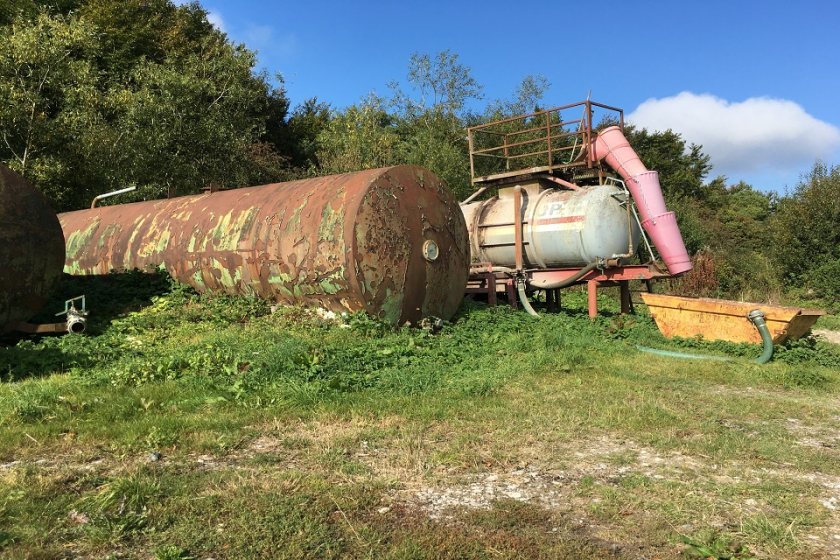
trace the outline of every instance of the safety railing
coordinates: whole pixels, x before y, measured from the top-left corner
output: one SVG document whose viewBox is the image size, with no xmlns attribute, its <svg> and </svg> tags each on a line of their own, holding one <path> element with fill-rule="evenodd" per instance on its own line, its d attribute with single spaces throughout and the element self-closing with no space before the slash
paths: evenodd
<svg viewBox="0 0 840 560">
<path fill-rule="evenodd" d="M 548 173 L 580 167 L 591 167 L 595 164 L 587 148 L 591 143 L 593 133 L 593 117 L 600 115 L 602 124 L 618 124 L 623 130 L 624 118 L 622 109 L 587 100 L 580 102 L 499 120 L 468 128 L 471 179 L 473 184 L 492 182 L 528 173 Z"/>
</svg>

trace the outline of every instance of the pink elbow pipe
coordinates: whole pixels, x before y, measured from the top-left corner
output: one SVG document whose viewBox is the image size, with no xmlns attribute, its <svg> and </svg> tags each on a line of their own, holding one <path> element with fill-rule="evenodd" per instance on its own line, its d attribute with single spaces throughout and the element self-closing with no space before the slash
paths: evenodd
<svg viewBox="0 0 840 560">
<path fill-rule="evenodd" d="M 642 225 L 672 275 L 680 274 L 691 270 L 692 266 L 673 212 L 667 211 L 661 189 L 657 172 L 648 170 L 630 145 L 619 127 L 613 126 L 602 130 L 593 142 L 592 152 L 596 160 L 603 160 L 622 177 L 636 204 Z"/>
</svg>

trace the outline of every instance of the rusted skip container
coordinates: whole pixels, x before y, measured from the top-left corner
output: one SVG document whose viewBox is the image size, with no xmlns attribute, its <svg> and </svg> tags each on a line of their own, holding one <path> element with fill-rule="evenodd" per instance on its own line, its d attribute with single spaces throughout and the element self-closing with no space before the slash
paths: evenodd
<svg viewBox="0 0 840 560">
<path fill-rule="evenodd" d="M 65 271 L 71 274 L 103 274 L 113 270 L 164 268 L 175 278 L 199 290 L 253 295 L 282 303 L 307 303 L 338 312 L 362 310 L 393 323 L 414 322 L 425 316 L 452 317 L 462 298 L 469 268 L 468 233 L 456 199 L 436 176 L 419 166 L 401 166 L 162 200 L 102 207 L 59 215 L 67 244 Z"/>
<path fill-rule="evenodd" d="M 44 196 L 21 176 L 0 164 L 0 331 L 5 331 L 15 327 L 16 323 L 25 322 L 42 309 L 61 277 L 64 258 L 64 240 L 58 219 Z"/>
<path fill-rule="evenodd" d="M 808 333 L 819 317 L 826 314 L 822 310 L 705 298 L 694 298 L 641 292 L 641 295 L 662 334 L 668 338 L 676 337 L 689 338 L 700 336 L 705 340 L 720 340 L 743 343 L 761 343 L 761 335 L 748 317 L 749 312 L 757 308 L 764 313 L 766 323 L 775 344 L 797 339 Z"/>
</svg>

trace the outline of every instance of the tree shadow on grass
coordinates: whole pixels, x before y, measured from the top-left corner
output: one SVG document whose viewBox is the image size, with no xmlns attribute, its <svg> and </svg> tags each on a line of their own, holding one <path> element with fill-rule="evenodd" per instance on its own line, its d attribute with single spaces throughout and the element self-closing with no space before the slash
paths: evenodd
<svg viewBox="0 0 840 560">
<path fill-rule="evenodd" d="M 52 323 L 62 321 L 64 317 L 56 317 L 56 313 L 64 310 L 64 301 L 84 294 L 89 315 L 85 334 L 34 335 L 16 332 L 3 333 L 0 337 L 0 380 L 15 381 L 33 377 L 41 377 L 68 370 L 72 367 L 91 365 L 92 361 L 89 337 L 96 337 L 103 334 L 113 320 L 128 313 L 139 310 L 151 304 L 154 297 L 170 292 L 174 284 L 165 272 L 146 273 L 135 270 L 131 272 L 91 276 L 76 276 L 64 275 L 52 298 L 40 313 L 31 319 L 30 323 Z M 66 341 L 63 337 L 74 337 Z"/>
<path fill-rule="evenodd" d="M 65 301 L 84 294 L 89 313 L 86 334 L 95 336 L 101 334 L 114 319 L 131 312 L 139 310 L 151 304 L 153 298 L 170 292 L 172 288 L 172 279 L 164 272 L 144 272 L 134 270 L 129 272 L 100 275 L 80 276 L 64 275 L 60 284 L 50 301 L 40 313 L 31 322 L 54 322 L 62 319 L 55 317 L 55 313 L 63 311 Z"/>
</svg>

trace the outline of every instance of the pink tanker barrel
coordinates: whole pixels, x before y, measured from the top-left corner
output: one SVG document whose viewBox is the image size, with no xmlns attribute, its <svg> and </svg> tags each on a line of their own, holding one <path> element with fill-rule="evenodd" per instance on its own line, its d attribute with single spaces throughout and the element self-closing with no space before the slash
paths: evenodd
<svg viewBox="0 0 840 560">
<path fill-rule="evenodd" d="M 609 166 L 621 175 L 636 204 L 643 227 L 648 234 L 671 274 L 677 275 L 691 270 L 692 265 L 681 235 L 674 213 L 667 210 L 662 193 L 657 172 L 648 171 L 621 131 L 620 127 L 614 126 L 601 131 L 593 143 L 592 152 L 595 160 L 604 159 Z"/>
</svg>

